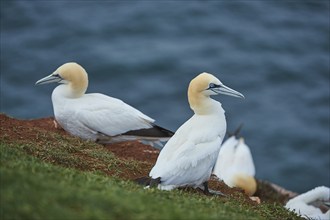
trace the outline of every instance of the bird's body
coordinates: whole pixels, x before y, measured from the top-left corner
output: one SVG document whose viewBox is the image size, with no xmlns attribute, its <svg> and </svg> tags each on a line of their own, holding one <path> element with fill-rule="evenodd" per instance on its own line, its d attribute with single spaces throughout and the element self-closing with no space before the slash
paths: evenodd
<svg viewBox="0 0 330 220">
<path fill-rule="evenodd" d="M 178 129 L 173 137 L 169 140 L 160 153 L 156 163 L 150 172 L 149 176 L 153 179 L 159 179 L 159 183 L 158 188 L 166 190 L 170 190 L 182 186 L 203 187 L 202 185 L 209 179 L 219 151 L 221 144 L 226 132 L 226 121 L 223 108 L 220 103 L 210 98 L 210 96 L 219 93 L 220 89 L 226 88 L 226 91 L 231 91 L 233 95 L 242 97 L 243 95 L 226 87 L 216 78 L 212 75 L 207 73 L 202 73 L 192 80 L 188 89 L 188 95 L 189 103 L 195 114 Z"/>
<path fill-rule="evenodd" d="M 176 131 L 176 135 L 167 143 L 165 148 L 161 151 L 156 164 L 150 173 L 152 177 L 160 176 L 162 180 L 161 186 L 165 189 L 170 189 L 182 186 L 188 186 L 197 187 L 209 179 L 217 155 L 223 138 L 226 132 L 225 119 L 224 114 L 215 114 L 213 115 L 195 115 L 192 117 Z M 209 127 L 218 128 L 210 130 Z M 220 123 L 223 126 L 219 126 Z"/>
<path fill-rule="evenodd" d="M 108 143 L 130 140 L 166 140 L 171 136 L 171 132 L 154 125 L 154 120 L 131 106 L 118 99 L 98 93 L 93 93 L 85 94 L 88 84 L 88 77 L 86 71 L 79 65 L 75 63 L 67 63 L 58 68 L 53 74 L 38 81 L 37 84 L 41 84 L 51 82 L 59 82 L 61 84 L 55 88 L 52 94 L 52 100 L 55 119 L 63 129 L 74 135 L 84 139 Z M 151 133 L 158 134 L 158 136 L 151 135 Z M 143 136 L 137 135 L 143 133 Z"/>
<path fill-rule="evenodd" d="M 225 182 L 228 186 L 233 187 L 238 187 L 243 189 L 250 196 L 254 194 L 256 190 L 256 180 L 254 179 L 255 173 L 255 168 L 253 160 L 252 155 L 249 148 L 245 143 L 243 138 L 238 139 L 234 136 L 231 136 L 223 143 L 219 152 L 218 156 L 213 172 L 217 177 Z"/>
<path fill-rule="evenodd" d="M 85 94 L 78 99 L 73 99 L 61 96 L 59 93 L 61 92 L 62 84 L 53 90 L 52 99 L 55 118 L 62 128 L 74 135 L 84 139 L 95 140 L 99 139 L 102 135 L 115 137 L 131 130 L 135 130 L 152 128 L 152 124 L 154 120 L 120 100 L 98 93 Z"/>
<path fill-rule="evenodd" d="M 319 207 L 316 207 L 312 205 L 314 203 L 318 201 L 324 202 L 328 202 L 329 204 L 330 198 L 330 188 L 328 187 L 323 186 L 319 186 L 305 193 L 299 195 L 291 199 L 287 202 L 285 207 L 290 210 L 295 212 L 305 218 L 310 219 L 330 219 L 330 211 L 328 207 L 327 210 L 324 214 Z"/>
</svg>

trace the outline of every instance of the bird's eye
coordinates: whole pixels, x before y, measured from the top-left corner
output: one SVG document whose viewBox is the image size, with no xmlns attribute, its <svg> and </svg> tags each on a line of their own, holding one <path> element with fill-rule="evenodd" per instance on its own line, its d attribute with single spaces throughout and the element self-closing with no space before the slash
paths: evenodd
<svg viewBox="0 0 330 220">
<path fill-rule="evenodd" d="M 220 87 L 219 85 L 212 83 L 209 84 L 209 89 Z"/>
<path fill-rule="evenodd" d="M 53 74 L 54 77 L 59 77 L 60 79 L 60 75 L 57 73 Z"/>
</svg>

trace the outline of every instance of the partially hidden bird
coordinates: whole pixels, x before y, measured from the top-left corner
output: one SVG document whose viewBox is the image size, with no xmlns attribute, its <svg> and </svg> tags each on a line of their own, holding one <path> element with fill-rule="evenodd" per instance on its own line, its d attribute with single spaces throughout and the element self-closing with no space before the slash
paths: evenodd
<svg viewBox="0 0 330 220">
<path fill-rule="evenodd" d="M 330 188 L 325 186 L 318 186 L 313 189 L 308 191 L 293 198 L 288 201 L 285 206 L 287 209 L 293 211 L 300 216 L 307 219 L 325 219 L 329 220 L 330 218 L 330 211 L 329 207 L 330 203 Z"/>
<path fill-rule="evenodd" d="M 232 135 L 222 144 L 212 173 L 219 179 L 224 181 L 224 183 L 230 187 L 237 187 L 243 189 L 247 195 L 252 196 L 256 192 L 257 188 L 257 183 L 254 177 L 255 175 L 255 168 L 251 152 L 249 148 L 242 137 L 238 137 L 238 132 L 236 132 Z"/>
<path fill-rule="evenodd" d="M 245 98 L 242 94 L 224 85 L 221 81 L 211 74 L 203 72 L 190 81 L 188 92 L 188 99 L 190 107 L 194 112 L 194 115 L 180 127 L 166 144 L 161 151 L 154 166 L 149 173 L 150 183 L 150 187 L 157 187 L 163 190 L 170 190 L 180 187 L 187 186 L 203 189 L 205 194 L 210 193 L 208 186 L 208 181 L 211 175 L 212 170 L 215 164 L 221 144 L 226 132 L 226 125 L 225 112 L 222 107 L 221 103 L 211 98 L 212 95 L 223 94 L 236 97 Z"/>
<path fill-rule="evenodd" d="M 146 141 L 149 143 L 158 145 L 163 141 L 167 141 L 173 134 L 173 132 L 156 125 L 153 119 L 119 99 L 115 98 L 99 93 L 85 93 L 88 86 L 88 75 L 85 69 L 80 65 L 74 62 L 70 62 L 62 65 L 51 74 L 37 81 L 36 85 L 51 83 L 60 83 L 52 92 L 52 100 L 54 115 L 57 123 L 65 130 L 71 134 L 86 140 L 90 140 L 102 143 L 112 143 L 133 140 Z"/>
</svg>

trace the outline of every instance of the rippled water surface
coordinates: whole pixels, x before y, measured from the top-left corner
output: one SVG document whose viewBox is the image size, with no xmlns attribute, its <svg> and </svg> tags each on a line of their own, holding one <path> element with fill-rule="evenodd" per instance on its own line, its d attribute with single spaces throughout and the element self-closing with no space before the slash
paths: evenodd
<svg viewBox="0 0 330 220">
<path fill-rule="evenodd" d="M 302 192 L 319 185 L 329 185 L 330 152 L 329 147 L 329 51 L 329 1 L 324 0 L 307 1 L 111 1 L 2 1 L 1 3 L 1 112 L 20 118 L 40 118 L 52 115 L 51 93 L 55 85 L 34 86 L 37 80 L 51 73 L 60 65 L 69 61 L 75 61 L 83 65 L 89 74 L 89 92 L 101 92 L 123 100 L 157 120 L 158 125 L 175 130 L 193 114 L 187 102 L 186 92 L 189 81 L 199 73 L 205 71 L 213 73 L 225 84 L 243 93 L 245 100 L 222 96 L 216 97 L 222 103 L 226 113 L 229 132 L 234 130 L 244 122 L 242 133 L 253 154 L 258 178 L 269 180 L 295 191 Z"/>
</svg>

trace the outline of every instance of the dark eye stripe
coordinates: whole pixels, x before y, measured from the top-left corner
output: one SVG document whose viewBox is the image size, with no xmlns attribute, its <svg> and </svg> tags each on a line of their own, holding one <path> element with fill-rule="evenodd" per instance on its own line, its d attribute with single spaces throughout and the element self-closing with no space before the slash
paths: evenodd
<svg viewBox="0 0 330 220">
<path fill-rule="evenodd" d="M 62 79 L 62 77 L 57 73 L 56 73 L 51 76 L 57 77 Z"/>
</svg>

